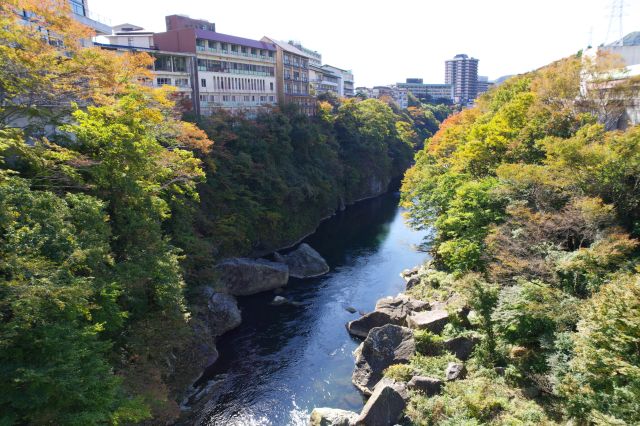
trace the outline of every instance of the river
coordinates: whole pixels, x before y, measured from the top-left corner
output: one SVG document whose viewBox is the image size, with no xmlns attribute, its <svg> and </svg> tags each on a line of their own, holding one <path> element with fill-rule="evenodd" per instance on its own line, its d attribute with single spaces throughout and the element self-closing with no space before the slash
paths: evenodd
<svg viewBox="0 0 640 426">
<path fill-rule="evenodd" d="M 398 193 L 389 194 L 356 204 L 322 223 L 316 232 L 304 240 L 324 256 L 332 270 L 323 277 L 305 280 L 291 280 L 281 295 L 297 303 L 272 307 L 269 303 L 275 295 L 271 292 L 239 299 L 243 320 L 242 325 L 219 339 L 220 359 L 206 375 L 207 379 L 224 379 L 197 416 L 197 425 L 306 425 L 312 408 L 324 406 L 359 411 L 364 402 L 360 393 L 351 383 L 354 360 L 352 353 L 360 342 L 347 334 L 344 324 L 360 316 L 344 309 L 351 306 L 360 311 L 370 312 L 379 298 L 396 294 L 405 288 L 398 272 L 427 260 L 428 254 L 418 249 L 426 233 L 412 230 L 406 224 L 398 206 Z"/>
</svg>

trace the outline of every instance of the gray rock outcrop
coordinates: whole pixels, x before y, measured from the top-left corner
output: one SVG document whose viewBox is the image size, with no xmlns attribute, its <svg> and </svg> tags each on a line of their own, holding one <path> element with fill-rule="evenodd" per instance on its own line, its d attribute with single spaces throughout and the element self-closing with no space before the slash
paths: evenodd
<svg viewBox="0 0 640 426">
<path fill-rule="evenodd" d="M 456 337 L 456 338 L 448 340 L 443 343 L 444 349 L 454 354 L 459 360 L 465 361 L 469 358 L 479 340 L 474 337 Z"/>
<path fill-rule="evenodd" d="M 236 258 L 232 258 L 223 261 L 216 266 L 216 270 L 218 274 L 220 286 L 224 288 L 227 293 L 237 296 L 250 295 L 282 287 L 286 285 L 289 277 L 289 269 L 287 265 L 262 259 Z"/>
<path fill-rule="evenodd" d="M 408 397 L 405 383 L 398 383 L 388 379 L 382 379 L 376 386 L 371 396 L 363 408 L 356 422 L 356 425 L 369 426 L 385 426 L 394 425 L 401 419 L 407 403 Z"/>
<path fill-rule="evenodd" d="M 412 312 L 421 311 L 430 307 L 428 303 L 401 294 L 395 297 L 389 297 L 378 300 L 374 311 L 364 315 L 360 318 L 350 322 L 346 326 L 349 333 L 356 336 L 366 338 L 370 330 L 373 328 L 382 326 L 386 324 L 391 324 L 403 326 L 407 325 L 406 317 Z"/>
<path fill-rule="evenodd" d="M 410 358 L 415 352 L 415 343 L 412 330 L 396 325 L 388 324 L 381 327 L 373 328 L 369 333 L 367 337 L 354 353 L 356 357 L 356 363 L 351 382 L 365 394 L 371 394 L 376 384 L 382 379 L 384 370 L 393 364 L 408 363 Z"/>
<path fill-rule="evenodd" d="M 416 312 L 413 313 L 407 317 L 407 323 L 409 327 L 413 329 L 424 330 L 425 329 L 437 334 L 441 333 L 445 325 L 449 323 L 449 316 L 447 311 L 443 309 L 436 309 L 436 310 Z"/>
<path fill-rule="evenodd" d="M 234 296 L 228 294 L 206 291 L 205 294 L 210 295 L 207 302 L 207 310 L 206 319 L 213 335 L 219 336 L 237 327 L 241 324 L 241 312 L 238 307 L 237 302 Z"/>
<path fill-rule="evenodd" d="M 364 315 L 361 317 L 346 324 L 348 332 L 352 335 L 364 338 L 368 336 L 370 330 L 374 328 L 383 326 L 387 324 L 402 325 L 405 323 L 404 318 L 393 317 L 386 312 L 374 311 Z"/>
<path fill-rule="evenodd" d="M 440 393 L 442 389 L 443 383 L 441 380 L 435 378 L 423 376 L 415 376 L 407 383 L 407 388 L 411 390 L 415 390 L 423 393 L 427 396 L 432 396 Z"/>
<path fill-rule="evenodd" d="M 351 426 L 355 425 L 356 420 L 358 417 L 358 413 L 339 409 L 320 407 L 313 410 L 310 417 L 309 426 Z"/>
<path fill-rule="evenodd" d="M 289 268 L 289 276 L 296 278 L 307 278 L 314 277 L 326 274 L 330 269 L 324 258 L 319 253 L 306 243 L 302 243 L 297 249 L 283 256 L 285 262 Z"/>
<path fill-rule="evenodd" d="M 447 381 L 451 381 L 460 379 L 464 379 L 466 375 L 466 369 L 464 365 L 465 364 L 450 362 L 447 366 L 445 370 L 445 376 Z"/>
</svg>

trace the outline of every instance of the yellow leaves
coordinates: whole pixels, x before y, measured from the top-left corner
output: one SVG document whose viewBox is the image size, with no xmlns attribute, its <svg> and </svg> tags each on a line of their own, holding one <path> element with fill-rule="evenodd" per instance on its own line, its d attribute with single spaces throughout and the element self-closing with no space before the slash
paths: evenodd
<svg viewBox="0 0 640 426">
<path fill-rule="evenodd" d="M 214 142 L 209 139 L 205 132 L 192 123 L 180 121 L 178 123 L 179 131 L 176 137 L 179 145 L 191 150 L 198 150 L 205 154 L 210 152 Z"/>
</svg>

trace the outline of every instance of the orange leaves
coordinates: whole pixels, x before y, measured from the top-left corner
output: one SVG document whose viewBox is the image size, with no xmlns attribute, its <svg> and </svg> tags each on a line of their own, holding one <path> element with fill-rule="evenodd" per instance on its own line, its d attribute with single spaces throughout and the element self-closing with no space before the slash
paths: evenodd
<svg viewBox="0 0 640 426">
<path fill-rule="evenodd" d="M 176 139 L 181 147 L 192 150 L 198 150 L 206 154 L 212 149 L 213 143 L 208 137 L 205 132 L 192 123 L 184 122 L 182 121 L 178 123 L 180 130 L 177 135 Z"/>
</svg>

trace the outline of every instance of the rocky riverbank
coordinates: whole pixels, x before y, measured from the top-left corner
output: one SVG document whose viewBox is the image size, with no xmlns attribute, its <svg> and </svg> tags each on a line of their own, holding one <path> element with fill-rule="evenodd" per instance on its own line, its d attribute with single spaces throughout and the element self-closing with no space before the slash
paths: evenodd
<svg viewBox="0 0 640 426">
<path fill-rule="evenodd" d="M 314 409 L 310 419 L 310 426 L 350 426 L 354 425 L 375 426 L 394 425 L 402 421 L 411 393 L 415 392 L 430 396 L 440 393 L 446 382 L 463 379 L 466 373 L 465 361 L 469 358 L 479 340 L 470 333 L 445 340 L 440 336 L 447 325 L 452 324 L 462 328 L 470 328 L 469 319 L 470 311 L 458 294 L 448 294 L 437 300 L 426 301 L 412 296 L 410 293 L 379 299 L 374 310 L 346 324 L 347 331 L 355 338 L 365 338 L 354 352 L 355 366 L 351 381 L 368 399 L 360 413 L 323 407 Z M 436 356 L 444 353 L 451 354 L 451 360 L 436 377 L 422 375 L 409 365 L 414 356 Z M 408 291 L 430 275 L 429 264 L 403 271 L 401 275 L 407 283 Z M 402 374 L 394 374 L 394 370 L 400 370 Z"/>
<path fill-rule="evenodd" d="M 214 285 L 204 287 L 201 292 L 201 301 L 197 303 L 193 325 L 197 343 L 195 351 L 200 361 L 195 364 L 201 366 L 201 372 L 213 365 L 218 358 L 216 343 L 217 338 L 242 324 L 242 314 L 237 302 L 236 296 L 246 296 L 268 291 L 277 291 L 287 285 L 290 277 L 301 279 L 316 277 L 327 273 L 330 269 L 327 263 L 320 254 L 307 244 L 302 242 L 295 250 L 283 255 L 277 252 L 272 253 L 268 258 L 232 258 L 221 261 L 216 267 L 217 278 Z M 183 410 L 189 410 L 191 405 L 199 401 L 215 387 L 215 383 L 206 383 L 201 386 L 193 386 L 200 378 L 192 381 L 181 405 Z M 295 303 L 276 295 L 272 304 L 276 305 L 290 303 Z"/>
</svg>

